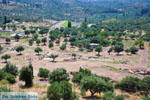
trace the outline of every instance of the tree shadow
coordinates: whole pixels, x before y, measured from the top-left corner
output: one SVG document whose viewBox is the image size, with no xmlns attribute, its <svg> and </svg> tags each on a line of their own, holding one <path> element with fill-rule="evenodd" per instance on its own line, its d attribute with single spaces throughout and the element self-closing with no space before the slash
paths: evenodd
<svg viewBox="0 0 150 100">
<path fill-rule="evenodd" d="M 17 56 L 22 56 L 24 54 L 17 54 Z"/>
<path fill-rule="evenodd" d="M 128 56 L 132 56 L 132 54 L 127 54 Z"/>
<path fill-rule="evenodd" d="M 145 48 L 140 48 L 140 50 L 145 50 Z"/>
<path fill-rule="evenodd" d="M 40 81 L 49 81 L 46 79 L 40 79 Z"/>
<path fill-rule="evenodd" d="M 41 45 L 44 46 L 48 46 L 45 44 Z"/>
<path fill-rule="evenodd" d="M 24 89 L 31 88 L 33 86 L 28 86 L 22 85 L 18 87 L 22 88 L 20 89 Z"/>
<path fill-rule="evenodd" d="M 116 56 L 123 56 L 125 54 L 116 54 Z"/>
<path fill-rule="evenodd" d="M 57 63 L 57 61 L 51 61 L 49 62 L 56 63 Z"/>
<path fill-rule="evenodd" d="M 37 56 L 41 56 L 43 54 L 34 54 Z"/>
<path fill-rule="evenodd" d="M 97 58 L 98 57 L 102 56 L 100 54 L 96 54 Z"/>
<path fill-rule="evenodd" d="M 100 97 L 95 96 L 91 97 L 92 96 L 88 96 L 86 97 L 82 97 L 86 100 L 100 100 Z"/>
<path fill-rule="evenodd" d="M 8 62 L 9 61 L 5 62 L 7 61 L 2 61 L 2 63 L 7 64 Z"/>
</svg>

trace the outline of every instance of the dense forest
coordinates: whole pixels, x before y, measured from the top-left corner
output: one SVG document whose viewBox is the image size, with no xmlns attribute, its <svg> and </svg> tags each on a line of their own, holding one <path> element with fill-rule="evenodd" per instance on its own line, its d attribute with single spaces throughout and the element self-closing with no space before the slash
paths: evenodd
<svg viewBox="0 0 150 100">
<path fill-rule="evenodd" d="M 66 20 L 64 19 L 75 21 L 83 21 L 84 18 L 87 17 L 88 21 L 91 23 L 97 22 L 98 23 L 102 21 L 103 20 L 115 18 L 114 19 L 122 20 L 127 19 L 136 19 L 140 17 L 146 17 L 150 16 L 150 12 L 149 7 L 150 9 L 149 3 L 150 1 L 148 0 L 120 0 L 116 2 L 115 0 L 97 0 L 93 2 L 92 0 L 89 0 L 85 2 L 85 0 L 2 0 L 1 3 L 0 11 L 1 15 L 3 15 L 8 16 L 20 21 L 21 19 L 19 18 L 22 18 L 22 20 L 35 21 L 39 19 L 43 19 L 44 18 L 48 19 L 61 20 Z"/>
</svg>

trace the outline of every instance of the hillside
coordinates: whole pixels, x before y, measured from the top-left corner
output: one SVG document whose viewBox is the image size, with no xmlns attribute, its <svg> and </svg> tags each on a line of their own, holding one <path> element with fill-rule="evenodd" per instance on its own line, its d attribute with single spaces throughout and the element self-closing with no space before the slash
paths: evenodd
<svg viewBox="0 0 150 100">
<path fill-rule="evenodd" d="M 0 11 L 1 11 L 1 15 L 11 16 L 15 17 L 15 16 L 20 18 L 24 17 L 24 19 L 29 18 L 32 20 L 35 19 L 40 19 L 47 18 L 45 19 L 63 20 L 68 19 L 66 20 L 79 21 L 83 21 L 85 17 L 87 17 L 89 22 L 99 22 L 103 20 L 110 19 L 114 18 L 123 20 L 125 19 L 141 17 L 144 15 L 145 16 L 149 16 L 150 14 L 149 8 L 148 4 L 149 0 L 118 0 L 117 2 L 114 0 L 105 0 L 107 1 L 101 0 L 89 0 L 88 2 L 84 0 L 9 0 L 9 2 L 6 2 L 0 5 L 1 6 Z"/>
<path fill-rule="evenodd" d="M 6 98 L 5 100 L 28 100 L 150 100 L 150 0 L 0 0 L 0 98 Z"/>
</svg>

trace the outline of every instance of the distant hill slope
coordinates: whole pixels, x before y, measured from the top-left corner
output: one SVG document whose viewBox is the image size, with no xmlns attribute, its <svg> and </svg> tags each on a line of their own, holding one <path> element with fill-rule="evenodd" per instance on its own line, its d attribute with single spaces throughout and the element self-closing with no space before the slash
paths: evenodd
<svg viewBox="0 0 150 100">
<path fill-rule="evenodd" d="M 139 17 L 144 15 L 149 16 L 150 13 L 149 8 L 150 7 L 149 4 L 150 0 L 13 0 L 9 0 L 5 6 L 0 7 L 1 15 L 11 16 L 14 17 L 14 16 L 23 18 L 40 19 L 47 18 L 45 19 L 64 20 L 66 19 L 78 21 L 83 21 L 86 16 L 89 22 L 96 22 L 108 19 L 112 19 L 113 18 L 117 19 L 132 18 Z"/>
</svg>

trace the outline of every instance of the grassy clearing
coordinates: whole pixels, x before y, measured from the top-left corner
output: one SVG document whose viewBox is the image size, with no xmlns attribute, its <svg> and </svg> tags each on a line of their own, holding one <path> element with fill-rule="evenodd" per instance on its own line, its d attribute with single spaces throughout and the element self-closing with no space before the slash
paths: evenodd
<svg viewBox="0 0 150 100">
<path fill-rule="evenodd" d="M 116 19 L 109 19 L 107 20 L 103 20 L 102 23 L 106 23 L 115 22 L 118 20 Z"/>
<path fill-rule="evenodd" d="M 14 33 L 0 33 L 0 35 L 5 35 L 9 36 L 13 34 Z"/>
<path fill-rule="evenodd" d="M 112 66 L 104 65 L 105 66 L 101 66 L 103 67 L 111 69 L 118 71 L 122 71 L 121 70 L 117 68 Z"/>
<path fill-rule="evenodd" d="M 64 27 L 68 27 L 68 21 L 67 21 L 63 24 L 61 25 Z M 70 23 L 73 24 L 73 22 Z"/>
<path fill-rule="evenodd" d="M 115 61 L 100 61 L 102 62 L 114 64 L 127 64 L 127 62 L 123 61 L 113 60 Z"/>
<path fill-rule="evenodd" d="M 128 41 L 123 40 L 124 48 L 127 49 L 134 45 L 135 41 L 134 43 L 134 40 L 126 40 Z"/>
<path fill-rule="evenodd" d="M 49 87 L 45 84 L 33 84 L 33 87 L 36 88 L 46 88 Z"/>
<path fill-rule="evenodd" d="M 30 38 L 25 38 L 27 39 L 20 39 L 20 42 L 27 43 L 28 43 L 29 39 Z"/>
</svg>

